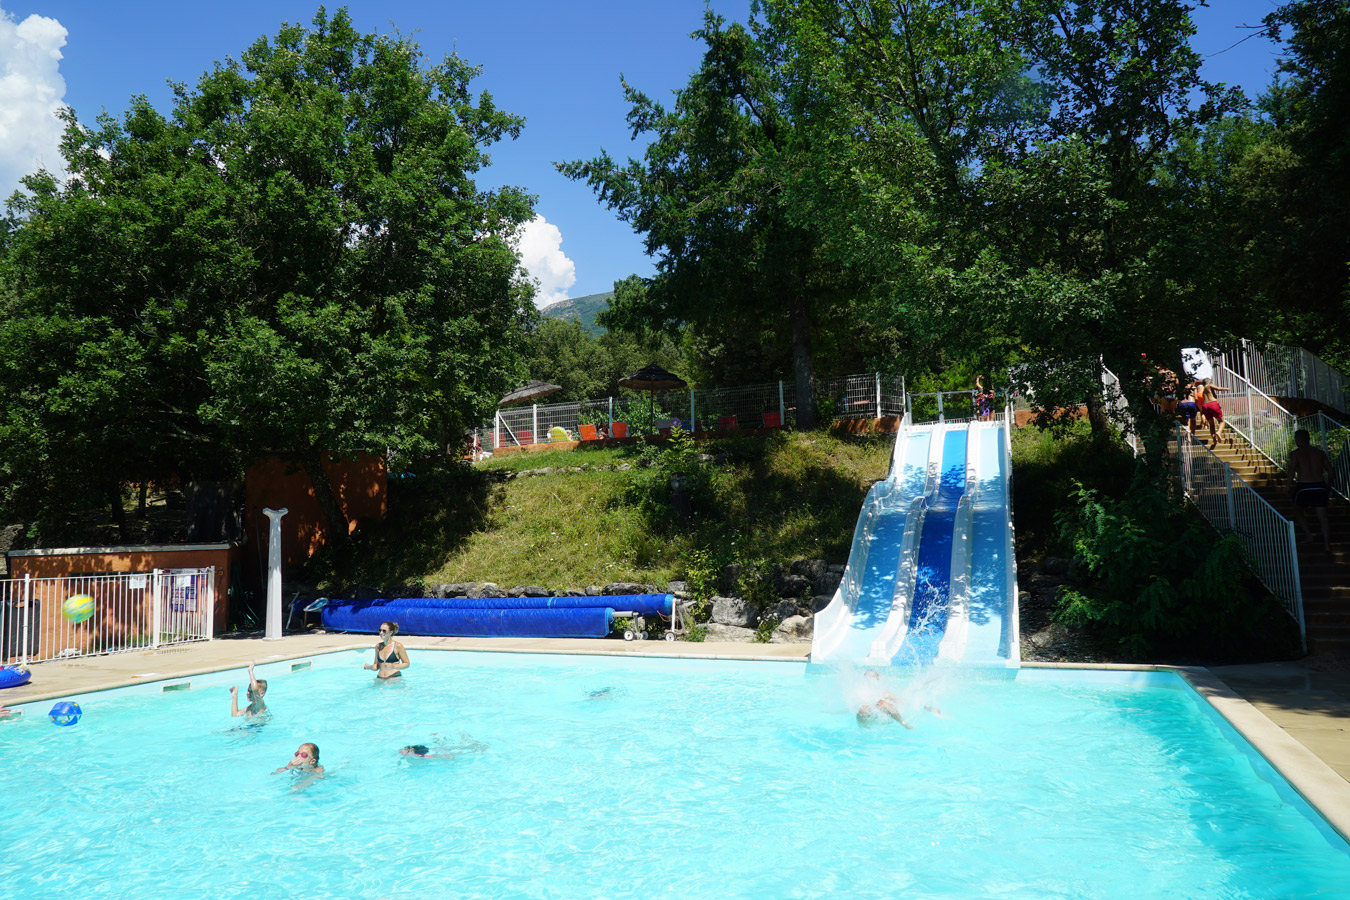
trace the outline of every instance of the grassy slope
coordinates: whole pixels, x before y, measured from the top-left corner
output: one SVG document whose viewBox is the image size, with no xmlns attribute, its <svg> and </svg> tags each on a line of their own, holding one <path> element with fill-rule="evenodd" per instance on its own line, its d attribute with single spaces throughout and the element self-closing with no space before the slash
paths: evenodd
<svg viewBox="0 0 1350 900">
<path fill-rule="evenodd" d="M 504 585 L 533 584 L 559 589 L 623 581 L 662 583 L 683 575 L 688 552 L 705 549 L 714 562 L 782 562 L 815 557 L 844 562 L 861 502 L 871 483 L 887 475 L 892 436 L 838 437 L 821 433 L 785 433 L 702 443 L 696 449 L 721 458 L 707 467 L 710 486 L 689 523 L 675 523 L 664 509 L 666 483 L 655 451 L 644 452 L 655 467 L 639 468 L 644 451 L 636 446 L 506 455 L 472 470 L 419 476 L 390 484 L 390 514 L 386 521 L 357 535 L 357 551 L 339 563 L 321 563 L 314 574 L 323 582 L 382 585 L 479 581 Z M 492 472 L 581 466 L 584 470 L 496 481 Z M 603 469 L 627 463 L 630 470 Z"/>
</svg>

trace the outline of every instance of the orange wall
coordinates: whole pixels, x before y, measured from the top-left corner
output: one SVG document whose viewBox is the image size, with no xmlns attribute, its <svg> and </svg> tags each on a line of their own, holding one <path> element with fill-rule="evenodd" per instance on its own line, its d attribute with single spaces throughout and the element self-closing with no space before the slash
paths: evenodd
<svg viewBox="0 0 1350 900">
<path fill-rule="evenodd" d="M 42 556 L 12 555 L 8 559 L 10 578 L 22 579 L 26 575 L 36 578 L 66 577 L 76 573 L 148 573 L 156 569 L 215 567 L 214 587 L 215 597 L 213 626 L 217 635 L 225 630 L 229 620 L 228 597 L 231 564 L 242 551 L 238 545 L 212 544 L 177 547 L 73 548 L 69 550 L 53 550 Z M 54 605 L 50 611 L 45 601 L 42 616 L 44 624 L 40 647 L 48 647 L 53 634 L 48 634 L 59 624 Z M 107 622 L 108 627 L 132 629 L 144 626 L 143 622 Z M 134 618 L 139 612 L 128 611 Z"/>
<path fill-rule="evenodd" d="M 247 561 L 251 569 L 256 571 L 260 558 L 265 564 L 269 522 L 262 512 L 264 508 L 289 509 L 281 521 L 282 561 L 287 566 L 303 563 L 325 544 L 328 530 L 308 476 L 293 457 L 279 455 L 261 458 L 251 466 L 246 476 L 245 531 L 256 550 Z M 387 511 L 387 469 L 383 458 L 362 453 L 355 460 L 324 454 L 323 463 L 339 502 L 353 531 L 361 521 L 383 518 Z"/>
</svg>

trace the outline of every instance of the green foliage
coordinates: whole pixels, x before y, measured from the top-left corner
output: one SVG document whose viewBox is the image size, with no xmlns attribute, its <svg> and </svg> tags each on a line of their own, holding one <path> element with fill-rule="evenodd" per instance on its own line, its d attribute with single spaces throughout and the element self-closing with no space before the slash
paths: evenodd
<svg viewBox="0 0 1350 900">
<path fill-rule="evenodd" d="M 1177 499 L 1169 496 L 1163 483 L 1149 479 L 1142 470 L 1123 497 L 1116 501 L 1078 483 L 1072 495 L 1076 508 L 1059 516 L 1062 537 L 1073 547 L 1074 561 L 1088 573 L 1088 587 L 1062 587 L 1057 618 L 1066 623 L 1091 628 L 1135 660 L 1184 647 L 1191 653 L 1221 653 L 1250 642 L 1271 627 L 1278 615 L 1269 600 L 1253 604 L 1248 590 L 1254 580 L 1240 542 L 1235 536 L 1216 537 L 1210 527 Z"/>
<path fill-rule="evenodd" d="M 683 371 L 684 363 L 681 352 L 667 335 L 634 332 L 606 333 L 596 337 L 589 335 L 577 320 L 546 319 L 540 321 L 526 341 L 525 358 L 530 377 L 563 386 L 563 391 L 549 397 L 548 402 L 593 400 L 613 396 L 634 402 L 637 393 L 619 386 L 619 380 L 653 362 L 673 372 Z"/>
<path fill-rule="evenodd" d="M 761 643 L 770 643 L 773 633 L 779 622 L 777 617 L 773 615 L 767 615 L 761 617 L 756 626 L 755 633 L 753 638 L 754 642 Z"/>
<path fill-rule="evenodd" d="M 483 191 L 473 182 L 491 144 L 519 133 L 522 121 L 468 90 L 477 70 L 455 56 L 429 65 L 414 42 L 402 37 L 359 34 L 344 10 L 330 17 L 320 9 L 311 29 L 289 24 L 201 76 L 194 89 L 180 84 L 167 117 L 138 97 L 121 120 L 104 115 L 91 130 L 69 115 L 62 149 L 69 178 L 61 185 L 45 173 L 31 177 L 13 205 L 0 280 L 7 301 L 0 324 L 0 388 L 8 399 L 0 431 L 8 505 L 13 513 L 52 517 L 59 507 L 113 495 L 122 480 L 232 478 L 258 452 L 290 450 L 308 471 L 335 535 L 348 531 L 319 460 L 321 453 L 392 452 L 395 467 L 444 450 L 467 427 L 479 423 L 520 375 L 519 351 L 534 309 L 510 239 L 532 213 L 530 197 L 518 190 Z"/>
</svg>

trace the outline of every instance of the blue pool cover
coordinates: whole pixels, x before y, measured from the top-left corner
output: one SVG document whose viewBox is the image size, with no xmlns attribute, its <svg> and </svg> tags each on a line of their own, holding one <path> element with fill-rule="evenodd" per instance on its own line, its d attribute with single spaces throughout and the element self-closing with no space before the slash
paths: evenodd
<svg viewBox="0 0 1350 900">
<path fill-rule="evenodd" d="M 377 633 L 381 622 L 388 620 L 398 622 L 401 633 L 444 636 L 577 637 L 604 637 L 610 632 L 615 611 L 647 616 L 669 616 L 673 609 L 673 596 L 669 594 L 589 597 L 453 598 L 405 598 L 370 600 L 331 600 L 322 610 L 322 622 L 326 629 L 363 633 Z"/>
</svg>

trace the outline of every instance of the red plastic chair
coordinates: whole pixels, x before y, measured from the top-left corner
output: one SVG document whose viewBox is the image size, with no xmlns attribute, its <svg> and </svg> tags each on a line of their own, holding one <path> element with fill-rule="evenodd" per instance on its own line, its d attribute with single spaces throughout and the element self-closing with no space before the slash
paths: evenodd
<svg viewBox="0 0 1350 900">
<path fill-rule="evenodd" d="M 533 444 L 533 433 L 529 429 L 515 432 L 515 437 L 518 444 L 523 446 L 524 445 Z"/>
<path fill-rule="evenodd" d="M 738 426 L 737 416 L 734 415 L 730 416 L 719 416 L 718 421 L 718 431 L 736 431 Z"/>
<path fill-rule="evenodd" d="M 598 436 L 595 425 L 580 424 L 578 427 L 580 438 L 583 442 L 597 440 Z"/>
<path fill-rule="evenodd" d="M 763 427 L 768 428 L 776 428 L 781 427 L 781 413 L 763 413 Z"/>
<path fill-rule="evenodd" d="M 627 423 L 621 422 L 616 422 L 612 424 L 611 436 L 614 438 L 626 438 L 628 435 L 628 427 Z"/>
</svg>

